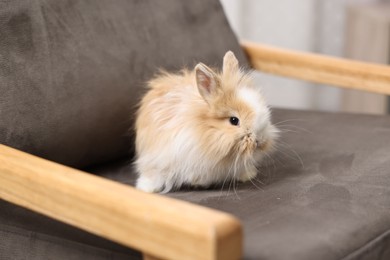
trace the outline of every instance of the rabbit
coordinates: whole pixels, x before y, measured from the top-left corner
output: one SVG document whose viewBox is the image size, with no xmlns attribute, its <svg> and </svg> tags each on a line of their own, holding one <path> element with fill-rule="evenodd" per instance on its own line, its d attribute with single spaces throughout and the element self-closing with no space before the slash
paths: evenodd
<svg viewBox="0 0 390 260">
<path fill-rule="evenodd" d="M 158 192 L 165 193 L 179 188 L 183 185 L 208 188 L 212 184 L 224 183 L 226 181 L 236 180 L 244 182 L 253 179 L 257 173 L 257 167 L 266 153 L 272 149 L 278 132 L 277 128 L 270 122 L 270 111 L 259 89 L 252 84 L 250 75 L 242 70 L 233 52 L 228 51 L 223 58 L 223 67 L 222 72 L 218 72 L 201 63 L 197 64 L 193 71 L 183 70 L 177 74 L 163 72 L 148 82 L 148 90 L 140 103 L 135 124 L 136 138 L 136 153 L 135 168 L 139 175 L 136 184 L 136 188 L 148 192 Z"/>
</svg>

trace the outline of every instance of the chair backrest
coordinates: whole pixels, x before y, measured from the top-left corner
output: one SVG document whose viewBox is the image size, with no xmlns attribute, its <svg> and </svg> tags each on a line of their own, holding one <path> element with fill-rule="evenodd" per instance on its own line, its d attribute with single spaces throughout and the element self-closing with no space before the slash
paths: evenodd
<svg viewBox="0 0 390 260">
<path fill-rule="evenodd" d="M 191 67 L 198 61 L 218 67 L 226 50 L 233 50 L 241 62 L 247 62 L 228 23 L 218 0 L 201 0 L 193 1 L 171 0 L 158 1 L 148 0 L 137 1 L 119 0 L 85 0 L 81 1 L 63 0 L 44 0 L 40 1 L 20 0 L 0 2 L 0 143 L 8 145 L 54 161 L 77 167 L 81 167 L 113 160 L 127 155 L 132 148 L 131 130 L 136 105 L 143 92 L 144 82 L 160 68 L 175 70 L 185 66 Z"/>
</svg>

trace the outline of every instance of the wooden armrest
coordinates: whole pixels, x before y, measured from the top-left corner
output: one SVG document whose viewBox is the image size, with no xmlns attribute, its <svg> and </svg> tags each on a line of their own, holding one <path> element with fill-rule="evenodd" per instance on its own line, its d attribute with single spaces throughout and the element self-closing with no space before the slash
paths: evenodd
<svg viewBox="0 0 390 260">
<path fill-rule="evenodd" d="M 324 84 L 328 84 L 348 88 L 390 95 L 390 66 L 361 62 L 321 55 L 312 54 L 294 51 L 285 50 L 255 43 L 244 41 L 240 43 L 248 57 L 253 68 L 264 72 L 306 80 Z"/>
<path fill-rule="evenodd" d="M 241 257 L 242 237 L 242 231 L 240 223 L 234 217 L 221 212 L 154 194 L 148 194 L 137 190 L 131 187 L 36 157 L 0 144 L 0 198 L 35 211 L 90 232 L 136 249 L 155 257 L 174 259 L 237 259 Z"/>
</svg>

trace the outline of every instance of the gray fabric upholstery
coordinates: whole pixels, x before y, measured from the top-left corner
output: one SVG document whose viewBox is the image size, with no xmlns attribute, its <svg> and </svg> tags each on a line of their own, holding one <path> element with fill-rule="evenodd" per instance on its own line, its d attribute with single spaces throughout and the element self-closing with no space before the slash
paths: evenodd
<svg viewBox="0 0 390 260">
<path fill-rule="evenodd" d="M 7 243 L 0 243 L 0 259 L 5 260 L 25 259 L 32 260 L 54 259 L 57 260 L 99 260 L 142 259 L 141 255 L 124 254 L 84 244 L 77 243 L 73 241 L 65 240 L 59 237 L 54 237 L 36 232 L 30 232 L 25 230 L 21 230 L 13 227 L 5 226 L 0 225 L 0 240 Z"/>
<path fill-rule="evenodd" d="M 259 170 L 259 175 L 253 183 L 231 184 L 206 190 L 184 190 L 166 194 L 168 196 L 228 212 L 238 217 L 244 225 L 244 259 L 295 259 L 299 260 L 310 259 L 390 259 L 390 116 L 375 116 L 296 111 L 276 109 L 273 113 L 273 121 L 278 124 L 283 131 L 279 146 L 275 153 Z M 118 164 L 90 170 L 96 173 L 129 184 L 134 184 L 136 177 L 127 161 Z"/>
<path fill-rule="evenodd" d="M 8 145 L 58 162 L 77 167 L 81 167 L 125 157 L 131 149 L 131 129 L 135 107 L 142 92 L 142 84 L 161 67 L 168 70 L 178 69 L 185 65 L 190 67 L 200 61 L 212 65 L 219 65 L 224 53 L 229 49 L 235 52 L 241 61 L 245 63 L 245 58 L 227 22 L 218 0 L 183 1 L 179 0 L 151 1 L 105 0 L 98 1 L 94 0 L 75 1 L 71 0 L 38 0 L 0 1 L 0 143 Z"/>
<path fill-rule="evenodd" d="M 44 216 L 14 205 L 4 201 L 0 200 L 0 259 L 5 260 L 26 259 L 30 260 L 57 259 L 75 260 L 116 259 L 142 259 L 141 254 L 133 250 L 96 236 L 59 222 Z"/>
</svg>

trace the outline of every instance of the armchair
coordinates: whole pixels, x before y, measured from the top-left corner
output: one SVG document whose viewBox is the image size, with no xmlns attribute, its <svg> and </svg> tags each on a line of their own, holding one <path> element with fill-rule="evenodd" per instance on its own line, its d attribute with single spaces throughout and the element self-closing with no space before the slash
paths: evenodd
<svg viewBox="0 0 390 260">
<path fill-rule="evenodd" d="M 390 117 L 277 109 L 273 109 L 273 121 L 281 126 L 288 119 L 296 131 L 283 133 L 280 141 L 282 145 L 261 169 L 255 183 L 247 183 L 225 189 L 183 190 L 165 195 L 147 194 L 133 188 L 135 176 L 131 168 L 132 133 L 127 130 L 131 128 L 134 107 L 142 93 L 142 82 L 152 75 L 158 67 L 173 69 L 199 61 L 217 65 L 226 50 L 233 50 L 242 63 L 264 72 L 390 95 L 390 67 L 279 49 L 246 42 L 239 44 L 227 23 L 219 2 L 206 0 L 186 2 L 180 1 L 30 1 L 26 0 L 0 3 L 0 56 L 6 62 L 0 68 L 0 202 L 0 259 L 127 259 L 142 257 L 134 249 L 143 253 L 145 259 L 384 259 L 390 258 L 390 171 Z"/>
</svg>

